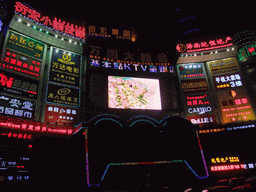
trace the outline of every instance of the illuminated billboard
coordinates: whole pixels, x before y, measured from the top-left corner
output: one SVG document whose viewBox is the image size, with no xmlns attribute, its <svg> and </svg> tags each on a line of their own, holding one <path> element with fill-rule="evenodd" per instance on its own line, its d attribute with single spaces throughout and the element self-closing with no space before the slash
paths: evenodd
<svg viewBox="0 0 256 192">
<path fill-rule="evenodd" d="M 159 80 L 157 79 L 136 78 L 132 77 L 126 77 L 108 76 L 108 108 L 127 109 L 139 109 L 158 110 L 162 110 L 160 92 Z"/>
<path fill-rule="evenodd" d="M 9 50 L 5 50 L 5 52 L 3 58 L 2 58 L 0 63 L 0 67 L 13 71 L 30 76 L 38 78 L 40 77 L 40 75 L 42 63 L 41 61 L 30 58 L 32 57 L 27 57 L 26 55 L 14 52 L 14 51 Z"/>
<path fill-rule="evenodd" d="M 7 41 L 6 47 L 11 49 L 14 50 L 18 51 L 27 55 L 30 56 L 37 58 L 41 60 L 43 59 L 43 56 L 45 48 L 45 44 L 42 43 L 34 39 L 24 36 L 12 31 L 10 31 L 9 34 Z"/>
<path fill-rule="evenodd" d="M 67 51 L 58 49 L 56 48 L 52 48 L 51 63 L 49 79 L 49 81 L 71 85 L 79 87 L 80 85 L 80 68 L 81 56 L 77 54 L 71 53 Z"/>
<path fill-rule="evenodd" d="M 79 110 L 77 108 L 67 107 L 55 105 L 50 104 L 46 104 L 45 109 L 45 113 L 44 122 L 47 123 L 47 122 L 55 124 L 55 123 L 68 125 L 72 126 L 78 123 L 78 112 Z"/>
<path fill-rule="evenodd" d="M 206 92 L 208 91 L 208 87 L 206 79 L 199 79 L 197 80 L 185 80 L 181 81 L 181 85 L 182 89 L 185 94 L 188 93 Z"/>
<path fill-rule="evenodd" d="M 8 96 L 1 94 L 0 95 L 0 115 L 4 115 L 22 118 L 33 119 L 34 117 L 35 110 L 36 106 L 36 102 L 28 101 L 30 100 L 20 99 L 10 96 Z"/>
<path fill-rule="evenodd" d="M 239 68 L 238 67 L 238 63 L 236 58 L 226 58 L 224 59 L 211 61 L 207 62 L 207 66 L 208 66 L 210 71 L 212 75 L 218 75 L 222 74 L 238 72 Z"/>
<path fill-rule="evenodd" d="M 37 99 L 38 90 L 38 86 L 39 82 L 35 80 L 30 79 L 25 77 L 20 76 L 0 70 L 0 91 L 7 93 L 13 94 L 24 97 L 30 98 Z"/>
<path fill-rule="evenodd" d="M 214 82 L 215 86 L 215 87 L 217 90 L 220 89 L 230 88 L 241 87 L 243 86 L 241 77 L 239 73 L 233 73 L 235 74 L 231 74 L 218 76 L 213 77 Z"/>
<path fill-rule="evenodd" d="M 177 65 L 177 67 L 180 79 L 188 79 L 201 78 L 205 78 L 205 76 L 206 76 L 204 67 L 203 63 L 191 63 L 187 64 L 183 64 Z"/>
<path fill-rule="evenodd" d="M 47 94 L 46 101 L 56 103 L 68 105 L 75 106 L 79 106 L 79 89 L 71 88 L 58 85 L 50 84 L 48 84 L 48 89 Z"/>
<path fill-rule="evenodd" d="M 218 91 L 217 94 L 219 102 L 222 115 L 222 123 L 240 122 L 245 121 L 255 120 L 255 116 L 250 102 L 247 93 L 245 89 L 241 88 L 237 89 L 227 90 Z"/>
</svg>

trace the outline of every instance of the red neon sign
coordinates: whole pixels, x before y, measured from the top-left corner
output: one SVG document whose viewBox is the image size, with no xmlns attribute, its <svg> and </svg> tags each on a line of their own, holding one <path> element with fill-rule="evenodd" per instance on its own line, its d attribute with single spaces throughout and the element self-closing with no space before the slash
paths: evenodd
<svg viewBox="0 0 256 192">
<path fill-rule="evenodd" d="M 8 133 L 1 133 L 1 135 L 6 136 L 10 138 L 10 137 L 14 138 L 23 139 L 30 139 L 33 137 L 31 136 L 33 135 L 29 134 L 24 133 L 26 134 L 20 133 L 14 133 L 10 132 Z"/>
<path fill-rule="evenodd" d="M 13 118 L 1 117 L 0 118 L 0 128 L 9 128 L 19 130 L 37 132 L 43 132 L 54 133 L 58 134 L 71 135 L 74 131 L 74 127 L 70 126 L 58 125 L 52 125 L 38 122 L 23 120 L 18 120 Z"/>
<path fill-rule="evenodd" d="M 22 55 L 17 53 L 17 54 L 13 52 L 7 51 L 4 57 L 1 59 L 2 63 L 0 63 L 0 67 L 1 67 L 27 74 L 32 76 L 39 77 L 41 62 L 25 57 Z"/>
<path fill-rule="evenodd" d="M 211 171 L 224 171 L 233 170 L 246 169 L 244 165 L 245 164 L 240 164 L 236 165 L 227 165 L 215 166 L 211 166 Z"/>
<path fill-rule="evenodd" d="M 226 37 L 226 39 L 221 39 L 211 40 L 207 42 L 206 41 L 202 42 L 199 43 L 199 42 L 193 44 L 191 43 L 186 44 L 184 47 L 184 44 L 181 50 L 181 46 L 182 44 L 177 45 L 176 49 L 180 52 L 186 52 L 183 50 L 187 50 L 187 52 L 203 51 L 208 50 L 222 48 L 234 45 L 231 42 L 231 37 Z"/>
<path fill-rule="evenodd" d="M 52 19 L 47 16 L 44 16 L 39 13 L 36 11 L 26 6 L 19 2 L 16 2 L 15 6 L 15 10 L 16 12 L 33 20 L 37 23 L 45 25 L 47 27 L 52 27 L 53 29 L 65 34 L 67 34 L 83 40 L 84 38 L 85 40 L 85 29 L 69 23 L 56 18 Z"/>
</svg>

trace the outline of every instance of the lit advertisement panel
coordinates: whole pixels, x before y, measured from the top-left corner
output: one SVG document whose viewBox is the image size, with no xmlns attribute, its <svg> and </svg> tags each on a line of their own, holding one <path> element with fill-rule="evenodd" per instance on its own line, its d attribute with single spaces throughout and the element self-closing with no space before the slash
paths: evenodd
<svg viewBox="0 0 256 192">
<path fill-rule="evenodd" d="M 43 55 L 45 47 L 45 44 L 42 43 L 31 38 L 24 36 L 12 31 L 10 31 L 9 34 L 7 41 L 6 47 L 23 53 L 29 56 L 31 56 L 37 58 L 41 60 L 43 59 Z"/>
<path fill-rule="evenodd" d="M 162 110 L 160 92 L 159 80 L 157 79 L 136 78 L 132 77 L 126 77 L 108 76 L 108 108 L 129 109 L 139 109 L 158 110 Z"/>
<path fill-rule="evenodd" d="M 79 89 L 71 88 L 58 85 L 50 84 L 48 84 L 48 88 L 46 101 L 56 103 L 68 105 L 75 106 L 79 106 Z"/>
<path fill-rule="evenodd" d="M 45 109 L 45 113 L 44 122 L 47 123 L 47 122 L 55 124 L 55 123 L 68 125 L 71 126 L 76 125 L 78 122 L 78 109 L 76 108 L 66 107 L 57 105 L 47 104 L 46 103 Z"/>
<path fill-rule="evenodd" d="M 186 100 L 185 98 L 186 103 L 184 103 L 185 109 L 186 116 L 187 115 L 193 115 L 191 116 L 197 115 L 201 115 L 213 113 L 214 110 L 212 106 L 212 102 L 209 94 L 201 94 L 203 95 L 185 96 Z"/>
<path fill-rule="evenodd" d="M 50 70 L 49 81 L 51 81 L 59 83 L 67 84 L 79 87 L 80 85 L 80 68 L 81 56 L 77 54 L 71 53 L 67 51 L 54 48 L 52 48 L 51 65 Z"/>
<path fill-rule="evenodd" d="M 10 70 L 20 73 L 28 75 L 34 77 L 39 78 L 41 70 L 42 62 L 31 58 L 26 56 L 26 55 L 14 52 L 14 51 L 9 50 L 5 50 L 5 52 L 2 59 L 1 58 L 0 67 Z"/>
<path fill-rule="evenodd" d="M 231 74 L 218 76 L 213 77 L 214 83 L 215 84 L 215 88 L 218 90 L 228 88 L 242 87 L 243 86 L 241 77 L 239 73 L 233 73 L 235 74 Z"/>
<path fill-rule="evenodd" d="M 239 68 L 238 67 L 238 63 L 236 58 L 227 58 L 225 59 L 224 59 L 212 61 L 207 62 L 207 66 L 208 66 L 210 71 L 212 75 L 218 75 L 227 73 L 238 72 Z"/>
<path fill-rule="evenodd" d="M 188 79 L 201 78 L 205 78 L 205 76 L 206 76 L 204 67 L 203 63 L 192 63 L 188 64 L 183 64 L 177 65 L 177 67 L 180 79 Z"/>
<path fill-rule="evenodd" d="M 25 77 L 20 76 L 10 73 L 0 70 L 0 91 L 3 92 L 13 94 L 24 97 L 30 98 L 37 99 L 38 90 L 38 86 L 39 82 L 35 80 L 30 79 Z"/>
<path fill-rule="evenodd" d="M 206 79 L 199 79 L 197 80 L 185 80 L 181 81 L 181 85 L 182 89 L 185 94 L 189 93 L 206 92 L 208 91 L 208 88 Z"/>
<path fill-rule="evenodd" d="M 196 116 L 189 116 L 186 118 L 194 124 L 199 124 L 197 125 L 202 126 L 206 124 L 212 124 L 216 122 L 215 115 L 200 115 Z"/>
<path fill-rule="evenodd" d="M 222 115 L 222 122 L 224 123 L 239 122 L 246 121 L 255 120 L 255 116 L 250 102 L 247 93 L 245 89 L 241 88 L 237 89 L 218 91 L 217 94 Z"/>
<path fill-rule="evenodd" d="M 34 117 L 35 110 L 36 106 L 36 102 L 28 101 L 30 100 L 20 99 L 11 96 L 7 96 L 0 93 L 0 115 L 5 115 L 22 118 L 33 119 Z"/>
</svg>

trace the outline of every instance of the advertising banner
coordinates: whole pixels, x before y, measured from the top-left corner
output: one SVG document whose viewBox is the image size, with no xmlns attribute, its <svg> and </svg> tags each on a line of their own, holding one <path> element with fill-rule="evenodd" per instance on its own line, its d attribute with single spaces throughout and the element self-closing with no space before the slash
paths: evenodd
<svg viewBox="0 0 256 192">
<path fill-rule="evenodd" d="M 185 96 L 184 102 L 185 101 L 184 105 L 185 111 L 186 116 L 191 116 L 200 115 L 211 114 L 214 112 L 214 108 L 212 106 L 212 101 L 209 94 L 201 94 L 203 95 Z"/>
<path fill-rule="evenodd" d="M 24 118 L 29 119 L 33 119 L 34 117 L 35 110 L 36 106 L 36 102 L 28 101 L 30 100 L 20 99 L 15 98 L 17 97 L 7 96 L 0 93 L 0 115 L 6 115 L 16 117 Z"/>
<path fill-rule="evenodd" d="M 60 50 L 56 48 L 52 48 L 51 66 L 50 69 L 49 81 L 66 84 L 78 87 L 80 86 L 80 71 L 81 71 L 80 67 L 81 59 L 81 55 L 76 54 L 68 52 L 69 51 Z"/>
<path fill-rule="evenodd" d="M 198 124 L 199 126 L 203 126 L 203 125 L 216 123 L 215 115 L 201 115 L 197 116 L 190 116 L 186 118 L 189 120 L 194 124 Z"/>
<path fill-rule="evenodd" d="M 38 86 L 39 82 L 35 80 L 34 80 L 21 76 L 10 73 L 0 70 L 0 92 L 2 92 L 17 95 L 23 97 L 35 99 L 37 99 L 38 90 Z"/>
<path fill-rule="evenodd" d="M 185 94 L 188 93 L 206 92 L 208 91 L 208 88 L 206 79 L 199 79 L 197 80 L 185 80 L 181 81 L 181 85 L 182 89 Z"/>
<path fill-rule="evenodd" d="M 183 64 L 177 65 L 177 69 L 179 74 L 179 78 L 182 79 L 188 79 L 201 78 L 205 78 L 206 76 L 206 75 L 203 63 L 191 63 L 189 64 Z"/>
<path fill-rule="evenodd" d="M 68 105 L 73 106 L 79 106 L 79 89 L 65 87 L 63 86 L 51 84 L 48 84 L 48 88 L 46 101 L 55 103 Z"/>
<path fill-rule="evenodd" d="M 0 67 L 20 73 L 28 75 L 33 77 L 40 78 L 40 75 L 42 63 L 41 61 L 30 58 L 23 54 L 17 53 L 13 51 L 9 50 L 5 50 L 5 53 L 4 53 L 0 63 Z"/>
<path fill-rule="evenodd" d="M 241 88 L 238 88 L 230 90 L 230 89 L 219 91 L 217 93 L 218 98 L 221 111 L 222 115 L 222 123 L 240 122 L 244 121 L 255 120 L 255 116 L 250 102 L 247 93 L 245 89 Z"/>
<path fill-rule="evenodd" d="M 215 87 L 217 90 L 229 88 L 241 87 L 243 86 L 240 74 L 238 73 L 233 73 L 235 74 L 230 74 L 226 75 L 218 76 L 213 77 L 214 82 L 215 86 Z"/>
<path fill-rule="evenodd" d="M 237 72 L 238 72 L 239 68 L 238 67 L 238 63 L 236 58 L 228 58 L 224 59 L 218 60 L 207 62 L 207 66 L 208 66 L 210 71 L 212 75 L 219 75 L 228 73 Z"/>
<path fill-rule="evenodd" d="M 46 104 L 44 122 L 47 123 L 47 122 L 55 124 L 55 123 L 68 125 L 71 126 L 76 125 L 78 122 L 79 115 L 78 112 L 78 108 L 67 107 L 55 105 L 50 104 Z"/>
<path fill-rule="evenodd" d="M 45 47 L 45 44 L 42 43 L 34 39 L 24 36 L 12 31 L 10 31 L 9 34 L 7 41 L 6 47 L 20 52 L 33 57 L 37 58 L 41 60 L 43 59 L 43 55 Z"/>
</svg>

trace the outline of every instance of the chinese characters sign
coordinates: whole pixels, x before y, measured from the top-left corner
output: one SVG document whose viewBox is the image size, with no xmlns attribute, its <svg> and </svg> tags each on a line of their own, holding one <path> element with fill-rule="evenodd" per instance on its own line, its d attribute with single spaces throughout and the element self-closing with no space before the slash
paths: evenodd
<svg viewBox="0 0 256 192">
<path fill-rule="evenodd" d="M 60 106 L 55 105 L 47 104 L 45 108 L 45 115 L 44 122 L 47 122 L 55 124 L 55 123 L 68 125 L 72 126 L 78 123 L 78 109 L 76 108 L 72 108 L 68 107 Z"/>
<path fill-rule="evenodd" d="M 188 96 L 186 96 L 186 102 L 185 106 L 186 114 L 189 115 L 198 115 L 209 114 L 213 112 L 213 109 L 210 103 L 211 103 L 210 95 L 208 94 L 203 94 L 205 95 Z"/>
<path fill-rule="evenodd" d="M 41 60 L 42 58 L 43 60 L 43 55 L 45 46 L 44 44 L 31 38 L 26 37 L 18 34 L 14 32 L 10 31 L 7 41 L 7 43 L 6 47 L 23 53 L 29 56 L 32 56 Z"/>
<path fill-rule="evenodd" d="M 6 72 L 0 70 L 0 91 L 17 95 L 35 99 L 37 98 L 38 88 L 38 86 L 39 82 L 34 80 L 19 76 Z"/>
<path fill-rule="evenodd" d="M 239 70 L 238 67 L 237 59 L 235 58 L 227 58 L 225 59 L 219 60 L 207 62 L 207 64 L 209 67 L 212 75 L 218 75 L 227 73 L 236 72 Z"/>
<path fill-rule="evenodd" d="M 57 85 L 49 84 L 48 85 L 48 89 L 46 101 L 51 102 L 68 105 L 75 106 L 79 106 L 79 89 L 69 88 Z"/>
<path fill-rule="evenodd" d="M 254 113 L 249 100 L 245 89 L 239 88 L 239 89 L 218 91 L 217 94 L 219 102 L 222 115 L 222 119 L 223 123 L 239 122 L 244 121 L 255 120 L 255 118 Z"/>
<path fill-rule="evenodd" d="M 18 99 L 10 96 L 6 96 L 2 94 L 0 94 L 0 114 L 23 118 L 32 119 L 33 119 L 36 105 L 36 103 L 34 102 L 22 99 Z"/>
<path fill-rule="evenodd" d="M 208 88 L 206 79 L 201 79 L 197 80 L 189 80 L 181 81 L 181 86 L 184 93 L 188 93 L 201 92 L 205 91 L 206 93 L 208 90 Z"/>
<path fill-rule="evenodd" d="M 97 28 L 96 30 L 96 26 L 90 26 L 92 25 L 88 26 L 88 35 L 98 37 L 106 37 L 106 38 L 110 37 L 114 37 L 122 39 L 128 39 L 134 41 L 136 40 L 136 35 L 132 32 L 128 30 L 125 30 L 121 31 L 117 29 L 108 30 L 107 28 L 103 27 Z"/>
<path fill-rule="evenodd" d="M 201 42 L 197 42 L 193 44 L 191 43 L 185 44 L 187 45 L 182 44 L 178 44 L 176 47 L 176 50 L 179 52 L 191 52 L 207 50 L 215 49 L 220 48 L 231 46 L 233 45 L 231 37 L 226 37 L 226 39 L 221 39 L 221 38 L 214 40 L 205 41 Z"/>
<path fill-rule="evenodd" d="M 67 51 L 60 50 L 53 47 L 52 51 L 51 66 L 50 71 L 49 80 L 54 82 L 67 84 L 79 87 L 80 81 L 80 68 L 81 56 L 77 54 L 71 53 L 67 53 Z"/>
<path fill-rule="evenodd" d="M 7 68 L 5 69 L 13 70 L 20 73 L 29 75 L 35 77 L 39 78 L 40 76 L 40 74 L 42 62 L 40 61 L 35 60 L 22 54 L 16 53 L 12 51 L 6 50 L 4 54 L 4 56 L 1 60 L 0 67 Z"/>
<path fill-rule="evenodd" d="M 204 68 L 203 63 L 191 63 L 189 64 L 183 64 L 177 65 L 177 67 L 180 79 L 186 79 L 201 78 L 205 78 L 205 72 Z"/>
<path fill-rule="evenodd" d="M 172 66 L 169 65 L 171 64 L 161 65 L 156 65 L 152 63 L 152 64 L 146 65 L 140 64 L 140 62 L 137 63 L 133 62 L 129 63 L 105 61 L 93 59 L 90 59 L 90 67 L 96 69 L 98 68 L 119 70 L 124 71 L 129 71 L 134 72 L 132 71 L 141 72 L 162 73 L 173 73 L 174 71 Z"/>
<path fill-rule="evenodd" d="M 230 162 L 231 163 L 236 162 L 240 162 L 239 158 L 237 157 L 223 157 L 219 158 L 221 157 L 217 157 L 215 158 L 211 158 L 211 163 L 225 163 Z"/>
<path fill-rule="evenodd" d="M 243 86 L 241 79 L 241 78 L 240 74 L 236 73 L 238 74 L 233 74 L 218 76 L 213 77 L 215 85 L 216 90 L 217 89 L 221 89 L 230 88 L 239 87 Z"/>
<path fill-rule="evenodd" d="M 56 17 L 53 19 L 48 16 L 43 15 L 35 10 L 28 7 L 19 2 L 16 2 L 15 6 L 15 10 L 16 14 L 18 14 L 27 18 L 40 25 L 44 25 L 47 29 L 52 29 L 50 30 L 56 31 L 60 33 L 68 36 L 75 39 L 80 40 L 85 42 L 85 28 L 79 27 L 73 24 L 68 22 L 62 21 L 61 20 L 56 18 Z"/>
</svg>

